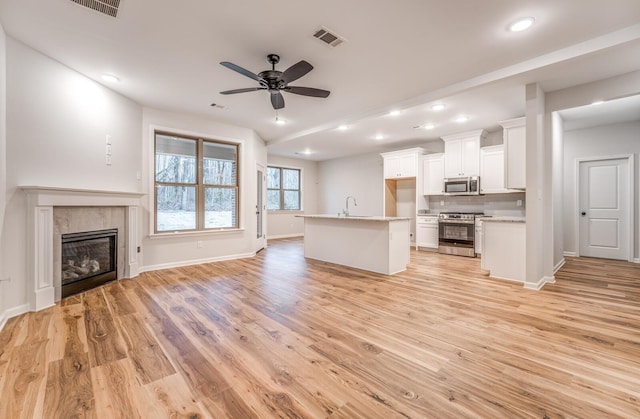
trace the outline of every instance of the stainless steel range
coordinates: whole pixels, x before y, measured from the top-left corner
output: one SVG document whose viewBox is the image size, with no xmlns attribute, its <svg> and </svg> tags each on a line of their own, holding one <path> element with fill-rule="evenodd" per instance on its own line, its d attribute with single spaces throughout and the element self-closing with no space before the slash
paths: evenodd
<svg viewBox="0 0 640 419">
<path fill-rule="evenodd" d="M 483 213 L 443 212 L 439 214 L 439 243 L 438 252 L 443 253 L 471 257 L 475 257 L 475 220 L 476 216 L 482 216 Z"/>
</svg>

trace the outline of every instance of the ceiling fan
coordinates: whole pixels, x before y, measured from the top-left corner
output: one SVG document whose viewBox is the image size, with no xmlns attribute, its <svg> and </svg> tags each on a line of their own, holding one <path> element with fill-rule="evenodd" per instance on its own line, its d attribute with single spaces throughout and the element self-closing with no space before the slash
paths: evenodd
<svg viewBox="0 0 640 419">
<path fill-rule="evenodd" d="M 329 96 L 330 91 L 315 88 L 296 86 L 289 86 L 288 84 L 302 77 L 312 70 L 314 66 L 303 60 L 298 62 L 287 69 L 283 72 L 275 70 L 275 64 L 279 63 L 280 58 L 277 54 L 269 54 L 266 61 L 272 65 L 272 69 L 263 71 L 257 75 L 241 67 L 229 62 L 220 62 L 223 66 L 237 72 L 258 82 L 261 86 L 257 87 L 230 90 L 219 92 L 225 95 L 255 91 L 260 90 L 267 90 L 270 94 L 272 106 L 275 110 L 284 108 L 285 104 L 281 91 L 307 96 L 325 98 Z"/>
</svg>

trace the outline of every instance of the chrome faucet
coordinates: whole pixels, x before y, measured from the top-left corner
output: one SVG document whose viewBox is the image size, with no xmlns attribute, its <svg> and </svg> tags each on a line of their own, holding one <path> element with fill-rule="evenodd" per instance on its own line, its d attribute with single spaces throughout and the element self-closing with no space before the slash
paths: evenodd
<svg viewBox="0 0 640 419">
<path fill-rule="evenodd" d="M 345 216 L 349 216 L 349 198 L 352 198 L 353 200 L 354 205 L 357 206 L 356 198 L 353 196 L 347 196 L 346 201 L 346 208 L 343 212 Z"/>
</svg>

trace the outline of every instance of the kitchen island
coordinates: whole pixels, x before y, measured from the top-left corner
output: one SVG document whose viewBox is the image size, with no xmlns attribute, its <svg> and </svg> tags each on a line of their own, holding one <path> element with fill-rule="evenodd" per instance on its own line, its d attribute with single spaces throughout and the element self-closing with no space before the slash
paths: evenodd
<svg viewBox="0 0 640 419">
<path fill-rule="evenodd" d="M 410 219 L 402 217 L 314 215 L 300 215 L 304 220 L 304 253 L 305 257 L 388 275 L 405 271 L 410 259 Z"/>
</svg>

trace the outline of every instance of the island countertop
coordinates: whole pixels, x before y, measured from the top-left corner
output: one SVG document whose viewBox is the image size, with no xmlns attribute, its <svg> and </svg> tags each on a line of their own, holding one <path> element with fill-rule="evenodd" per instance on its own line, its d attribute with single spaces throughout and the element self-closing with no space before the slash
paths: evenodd
<svg viewBox="0 0 640 419">
<path fill-rule="evenodd" d="M 375 216 L 354 215 L 346 216 L 342 215 L 324 214 L 313 214 L 309 215 L 296 215 L 296 217 L 306 218 L 325 219 L 339 220 L 360 221 L 371 221 L 386 222 L 404 220 L 410 220 L 410 217 L 397 217 Z"/>
</svg>

